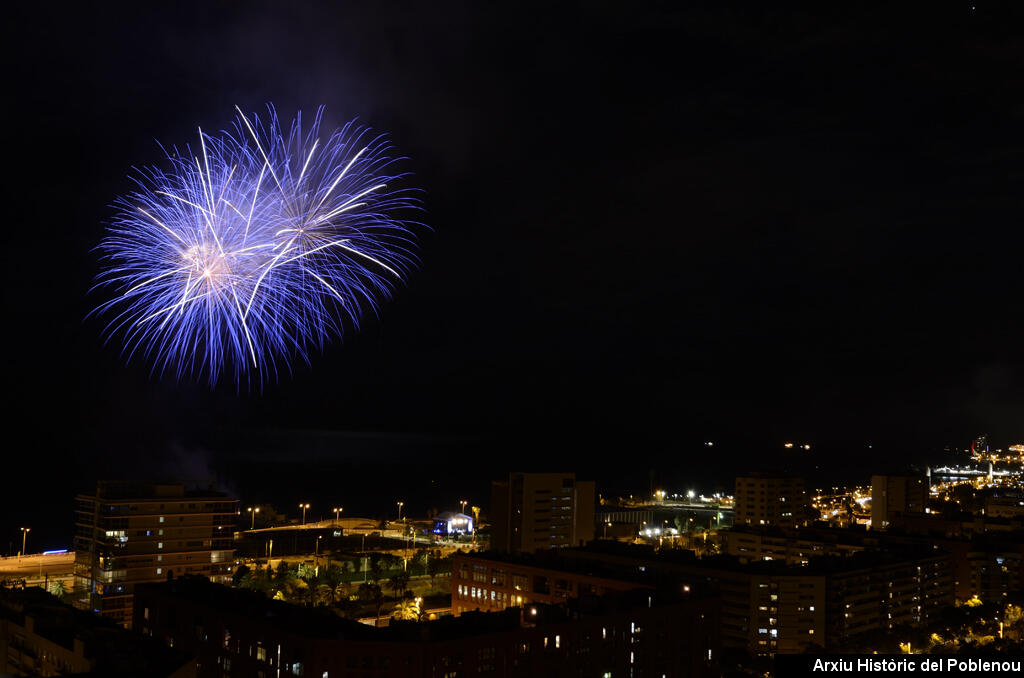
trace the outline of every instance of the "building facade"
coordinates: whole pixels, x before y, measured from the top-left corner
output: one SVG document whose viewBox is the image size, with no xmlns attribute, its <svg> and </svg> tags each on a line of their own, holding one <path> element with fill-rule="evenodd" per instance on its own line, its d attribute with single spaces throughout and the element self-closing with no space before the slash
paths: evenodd
<svg viewBox="0 0 1024 678">
<path fill-rule="evenodd" d="M 952 575 L 949 554 L 929 552 L 925 555 L 862 552 L 843 557 L 823 557 L 811 559 L 801 568 L 778 561 L 741 563 L 738 558 L 727 556 L 699 558 L 686 551 L 651 552 L 639 547 L 617 545 L 604 551 L 592 549 L 572 550 L 571 557 L 662 573 L 694 587 L 709 585 L 721 595 L 721 640 L 723 647 L 743 648 L 754 654 L 798 653 L 815 644 L 828 649 L 842 647 L 854 637 L 870 631 L 887 630 L 902 624 L 920 626 L 935 618 L 941 610 L 954 604 Z"/>
<path fill-rule="evenodd" d="M 453 554 L 451 606 L 453 615 L 457 616 L 469 611 L 494 611 L 536 603 L 555 604 L 584 595 L 601 596 L 613 592 L 652 588 L 647 584 L 609 574 L 601 575 L 586 571 L 580 572 L 564 567 L 552 567 L 550 563 L 528 562 L 522 558 L 510 557 L 504 558 L 499 554 L 457 553 Z"/>
<path fill-rule="evenodd" d="M 807 565 L 812 558 L 824 556 L 845 556 L 868 549 L 860 534 L 850 534 L 850 538 L 844 539 L 844 530 L 789 529 L 740 526 L 721 532 L 722 549 L 725 554 L 737 557 L 741 562 L 780 561 L 792 565 Z"/>
<path fill-rule="evenodd" d="M 234 557 L 233 530 L 237 515 L 237 501 L 212 489 L 193 489 L 181 484 L 148 485 L 101 482 L 94 494 L 76 497 L 75 564 L 75 584 L 73 600 L 76 607 L 97 612 L 127 627 L 132 623 L 132 597 L 135 586 L 141 583 L 159 581 L 174 575 L 198 574 L 217 582 L 230 580 Z"/>
<path fill-rule="evenodd" d="M 508 480 L 492 482 L 491 521 L 492 525 L 491 548 L 497 551 L 519 553 L 582 545 L 594 539 L 595 523 L 595 484 L 591 481 L 578 481 L 573 473 L 511 473 Z"/>
<path fill-rule="evenodd" d="M 798 477 L 782 476 L 763 474 L 752 474 L 736 478 L 734 525 L 774 526 L 791 527 L 803 522 L 804 494 L 803 479 Z"/>
<path fill-rule="evenodd" d="M 71 607 L 37 586 L 23 589 L 0 589 L 0 676 L 48 677 L 87 674 L 91 676 L 167 678 L 194 678 L 196 665 L 193 658 L 152 640 L 130 633 L 109 620 Z"/>
<path fill-rule="evenodd" d="M 700 602 L 669 599 L 644 591 L 569 600 L 559 605 L 534 604 L 525 610 L 516 608 L 491 613 L 475 612 L 428 622 L 392 621 L 386 628 L 377 628 L 341 618 L 331 612 L 274 601 L 260 593 L 224 587 L 194 576 L 139 587 L 135 600 L 138 631 L 198 657 L 198 676 L 214 678 L 278 678 L 297 676 L 324 678 L 499 678 L 576 675 L 599 676 L 677 676 L 682 678 L 718 675 L 718 649 L 714 639 L 715 623 L 707 624 Z"/>
<path fill-rule="evenodd" d="M 927 507 L 929 495 L 929 485 L 927 476 L 902 474 L 903 475 L 872 475 L 872 492 L 871 525 L 872 529 L 884 529 L 890 525 L 896 517 L 907 514 L 924 514 Z"/>
</svg>

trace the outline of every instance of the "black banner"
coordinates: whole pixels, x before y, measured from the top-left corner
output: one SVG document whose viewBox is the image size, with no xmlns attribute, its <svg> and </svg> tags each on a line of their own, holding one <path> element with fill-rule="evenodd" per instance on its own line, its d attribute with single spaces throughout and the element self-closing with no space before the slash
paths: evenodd
<svg viewBox="0 0 1024 678">
<path fill-rule="evenodd" d="M 889 655 L 867 654 L 863 655 L 775 655 L 775 678 L 791 678 L 833 676 L 890 676 L 894 675 L 915 676 L 1024 676 L 1024 655 L 998 655 L 976 656 L 952 655 Z"/>
</svg>

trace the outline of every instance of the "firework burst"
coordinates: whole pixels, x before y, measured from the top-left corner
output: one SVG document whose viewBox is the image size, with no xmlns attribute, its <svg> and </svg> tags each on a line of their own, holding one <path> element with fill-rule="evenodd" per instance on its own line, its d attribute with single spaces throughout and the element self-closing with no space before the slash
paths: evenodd
<svg viewBox="0 0 1024 678">
<path fill-rule="evenodd" d="M 357 327 L 365 308 L 374 311 L 415 264 L 413 223 L 404 217 L 418 205 L 412 190 L 398 186 L 405 176 L 394 169 L 397 161 L 387 139 L 351 122 L 321 139 L 322 108 L 305 131 L 300 113 L 285 132 L 272 106 L 265 121 L 239 112 L 234 129 L 215 136 L 199 131 L 199 149 L 169 150 L 166 169 L 150 168 L 136 172 L 136 190 L 115 203 L 117 212 L 100 247 L 106 264 L 98 285 L 115 293 L 96 310 L 109 317 L 107 336 L 121 336 L 128 359 L 141 353 L 161 375 L 172 370 L 177 376 L 204 375 L 214 385 L 225 371 L 232 371 L 237 384 L 245 380 L 259 383 L 299 359 L 309 362 L 311 350 L 342 334 L 346 325 Z"/>
</svg>

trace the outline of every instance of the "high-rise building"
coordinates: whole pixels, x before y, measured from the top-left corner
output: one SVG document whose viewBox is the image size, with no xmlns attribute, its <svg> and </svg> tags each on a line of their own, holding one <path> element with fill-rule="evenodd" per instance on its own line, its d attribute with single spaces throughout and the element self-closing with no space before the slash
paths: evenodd
<svg viewBox="0 0 1024 678">
<path fill-rule="evenodd" d="M 234 558 L 233 529 L 237 512 L 237 501 L 211 488 L 192 488 L 182 484 L 138 484 L 114 482 L 100 482 L 94 494 L 76 497 L 75 566 L 74 604 L 81 609 L 93 610 L 127 627 L 132 624 L 132 596 L 136 584 L 164 580 L 173 575 L 196 574 L 220 583 L 230 578 Z"/>
<path fill-rule="evenodd" d="M 872 492 L 871 525 L 872 529 L 886 528 L 896 515 L 924 513 L 927 506 L 929 491 L 928 479 L 924 475 L 902 474 L 898 475 L 872 475 Z"/>
<path fill-rule="evenodd" d="M 507 481 L 495 481 L 492 485 L 491 521 L 492 525 L 491 548 L 496 551 L 513 552 L 527 552 L 585 544 L 594 538 L 595 485 L 593 481 L 577 481 L 574 473 L 511 473 Z"/>
<path fill-rule="evenodd" d="M 803 479 L 798 477 L 763 474 L 751 474 L 736 478 L 734 517 L 734 525 L 758 525 L 791 527 L 804 522 L 803 514 L 804 498 Z"/>
</svg>

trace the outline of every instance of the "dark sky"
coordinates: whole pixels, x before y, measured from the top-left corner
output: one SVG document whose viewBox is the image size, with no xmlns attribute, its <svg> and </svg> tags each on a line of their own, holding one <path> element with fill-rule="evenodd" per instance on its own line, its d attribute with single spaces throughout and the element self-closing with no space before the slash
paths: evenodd
<svg viewBox="0 0 1024 678">
<path fill-rule="evenodd" d="M 86 458 L 114 468 L 127 459 L 150 459 L 171 443 L 204 448 L 238 430 L 317 429 L 467 438 L 586 469 L 607 451 L 620 459 L 679 455 L 702 439 L 732 440 L 742 463 L 792 437 L 851 451 L 870 441 L 896 451 L 940 448 L 988 431 L 997 445 L 1024 441 L 1024 229 L 1024 41 L 1020 13 L 979 1 L 932 6 L 800 10 L 722 8 L 723 3 L 549 3 L 532 10 L 522 3 L 317 3 L 204 3 L 156 9 L 106 4 L 35 10 L 21 2 L 9 19 L 4 192 L 5 420 L 15 468 L 32 488 L 80 474 Z M 270 100 L 284 114 L 325 104 L 335 124 L 353 117 L 392 134 L 427 195 L 421 269 L 364 329 L 257 394 L 149 378 L 147 365 L 124 366 L 116 346 L 102 346 L 100 322 L 82 319 L 100 299 L 86 295 L 99 266 L 94 252 L 115 197 L 129 190 L 129 167 L 160 162 L 155 142 L 192 142 L 197 124 L 211 130 L 230 124 L 234 105 L 256 111 Z"/>
</svg>

